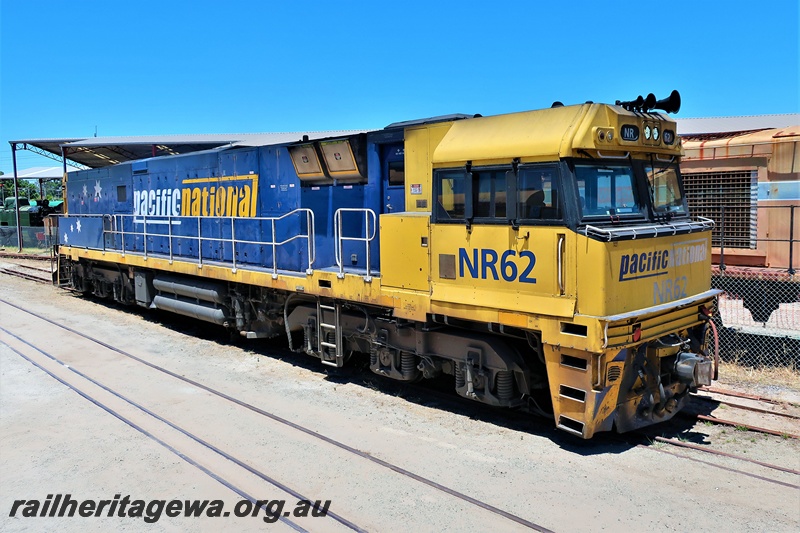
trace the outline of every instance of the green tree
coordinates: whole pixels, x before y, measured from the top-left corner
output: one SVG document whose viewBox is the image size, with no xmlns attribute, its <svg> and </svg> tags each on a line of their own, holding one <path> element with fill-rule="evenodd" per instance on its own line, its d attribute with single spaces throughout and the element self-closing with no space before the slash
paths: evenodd
<svg viewBox="0 0 800 533">
<path fill-rule="evenodd" d="M 19 196 L 22 198 L 39 199 L 39 193 L 38 182 L 33 182 L 22 179 L 18 179 Z M 1 180 L 2 182 L 2 199 L 15 196 L 14 189 L 14 180 L 12 179 L 5 178 Z"/>
</svg>

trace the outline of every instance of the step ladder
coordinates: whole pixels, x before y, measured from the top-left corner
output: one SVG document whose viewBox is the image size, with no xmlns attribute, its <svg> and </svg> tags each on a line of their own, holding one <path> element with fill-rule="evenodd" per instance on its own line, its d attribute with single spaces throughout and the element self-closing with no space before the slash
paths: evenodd
<svg viewBox="0 0 800 533">
<path fill-rule="evenodd" d="M 332 305 L 323 303 L 321 299 L 317 299 L 317 330 L 318 352 L 322 363 L 329 366 L 338 367 L 342 367 L 344 363 L 343 336 L 340 322 L 341 304 L 337 302 Z M 329 333 L 333 333 L 334 342 L 329 342 Z M 329 354 L 329 350 L 334 350 L 334 358 Z"/>
<path fill-rule="evenodd" d="M 60 288 L 66 288 L 71 286 L 72 282 L 72 264 L 68 262 L 64 264 L 61 260 L 63 256 L 59 255 L 54 258 L 56 265 L 56 285 Z"/>
</svg>

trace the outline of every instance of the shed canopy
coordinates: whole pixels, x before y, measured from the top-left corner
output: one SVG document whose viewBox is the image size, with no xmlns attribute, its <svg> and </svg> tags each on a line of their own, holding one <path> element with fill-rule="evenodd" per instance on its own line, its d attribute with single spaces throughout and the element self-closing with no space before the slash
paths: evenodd
<svg viewBox="0 0 800 533">
<path fill-rule="evenodd" d="M 32 139 L 9 141 L 13 149 L 26 149 L 60 161 L 63 147 L 65 156 L 68 160 L 84 167 L 95 168 L 113 165 L 118 163 L 160 156 L 181 154 L 228 146 L 257 146 L 288 143 L 339 137 L 367 132 L 367 130 L 272 133 L 170 135 L 114 137 Z"/>
<path fill-rule="evenodd" d="M 55 166 L 51 167 L 34 167 L 18 170 L 17 175 L 18 179 L 55 180 L 59 180 L 63 178 L 63 171 L 62 167 Z M 9 180 L 13 180 L 13 173 L 0 176 L 0 179 Z"/>
</svg>

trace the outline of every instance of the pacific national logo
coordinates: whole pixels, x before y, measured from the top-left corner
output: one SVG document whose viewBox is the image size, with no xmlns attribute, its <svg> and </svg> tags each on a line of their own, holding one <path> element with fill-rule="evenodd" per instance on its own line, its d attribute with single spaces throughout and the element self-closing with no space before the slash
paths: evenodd
<svg viewBox="0 0 800 533">
<path fill-rule="evenodd" d="M 669 250 L 663 250 L 638 254 L 626 254 L 621 257 L 619 276 L 619 281 L 627 281 L 631 280 L 657 276 L 667 273 L 669 266 Z"/>
<path fill-rule="evenodd" d="M 707 246 L 706 241 L 693 241 L 689 243 L 681 243 L 666 249 L 637 254 L 625 254 L 620 257 L 619 281 L 626 281 L 654 277 L 668 274 L 670 268 L 686 265 L 703 261 L 707 259 Z M 693 244 L 699 242 L 701 244 Z"/>
<path fill-rule="evenodd" d="M 219 177 L 186 179 L 182 181 L 182 187 L 173 189 L 154 189 L 134 190 L 134 215 L 139 216 L 173 217 L 184 216 L 241 217 L 255 217 L 258 188 L 258 174 L 241 176 Z"/>
</svg>

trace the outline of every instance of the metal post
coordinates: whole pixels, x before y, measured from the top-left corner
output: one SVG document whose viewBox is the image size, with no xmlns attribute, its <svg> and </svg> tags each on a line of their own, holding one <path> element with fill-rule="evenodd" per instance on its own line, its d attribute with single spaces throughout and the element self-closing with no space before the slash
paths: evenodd
<svg viewBox="0 0 800 533">
<path fill-rule="evenodd" d="M 13 168 L 14 195 L 15 197 L 15 215 L 17 228 L 18 246 L 18 253 L 22 253 L 23 241 L 22 232 L 20 224 L 19 203 L 18 175 L 17 168 L 16 153 L 17 145 L 16 143 L 11 143 L 12 152 Z"/>
<path fill-rule="evenodd" d="M 343 248 L 342 239 L 343 241 L 342 230 L 342 209 L 335 211 L 334 220 L 335 255 L 336 262 L 339 267 L 339 274 L 336 276 L 340 279 L 345 278 L 344 272 Z"/>
<path fill-rule="evenodd" d="M 313 255 L 315 251 L 312 252 L 312 248 L 315 244 L 313 240 L 314 238 L 313 226 L 314 222 L 313 215 L 313 211 L 307 209 L 306 213 L 307 223 L 307 237 L 308 259 L 308 267 L 306 270 L 307 275 L 313 275 L 313 265 L 314 259 Z"/>
<path fill-rule="evenodd" d="M 721 213 L 720 236 L 720 270 L 723 271 L 726 269 L 724 262 L 724 248 L 725 226 L 725 207 L 724 204 L 721 208 Z"/>
<path fill-rule="evenodd" d="M 63 208 L 62 212 L 66 214 L 68 213 L 67 190 L 67 160 L 66 156 L 67 150 L 63 145 L 61 145 L 62 165 L 62 192 Z"/>
<path fill-rule="evenodd" d="M 365 209 L 365 230 L 366 262 L 366 274 L 365 281 L 371 281 L 370 264 L 370 242 L 369 238 L 370 234 L 370 211 Z"/>
<path fill-rule="evenodd" d="M 788 271 L 791 275 L 795 274 L 795 270 L 793 266 L 793 256 L 794 234 L 795 206 L 794 204 L 790 208 L 790 226 L 789 245 L 790 243 L 789 252 L 789 267 Z"/>
</svg>

